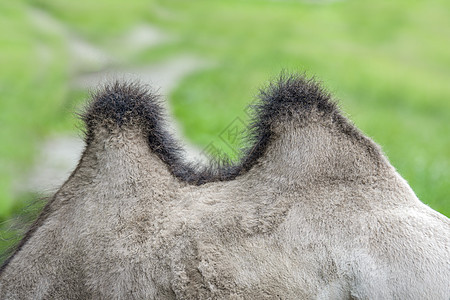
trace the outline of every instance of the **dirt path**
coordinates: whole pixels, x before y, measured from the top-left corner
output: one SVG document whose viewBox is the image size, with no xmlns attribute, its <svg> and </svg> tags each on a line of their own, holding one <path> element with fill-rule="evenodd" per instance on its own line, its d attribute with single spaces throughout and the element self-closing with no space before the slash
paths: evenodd
<svg viewBox="0 0 450 300">
<path fill-rule="evenodd" d="M 55 19 L 45 12 L 37 10 L 32 10 L 29 15 L 42 30 L 58 35 L 66 41 L 73 67 L 73 78 L 71 84 L 74 89 L 92 90 L 104 83 L 113 79 L 135 80 L 153 87 L 161 96 L 167 96 L 184 77 L 194 72 L 211 66 L 211 63 L 192 55 L 184 55 L 176 56 L 155 64 L 139 67 L 127 67 L 125 63 L 118 63 L 124 60 L 126 56 L 134 55 L 149 48 L 174 39 L 159 29 L 149 24 L 141 24 L 131 29 L 126 34 L 111 42 L 117 44 L 113 53 L 107 52 L 97 45 L 92 44 L 73 32 L 64 24 Z M 34 166 L 24 180 L 25 184 L 18 189 L 35 192 L 45 195 L 53 193 L 68 177 L 76 165 L 84 147 L 84 143 L 80 137 L 67 135 L 68 136 L 54 136 L 43 142 Z M 197 156 L 198 150 L 188 146 L 188 155 L 192 158 L 198 160 Z M 177 125 L 173 125 L 172 131 L 179 137 Z M 82 73 L 87 71 L 91 73 Z"/>
</svg>

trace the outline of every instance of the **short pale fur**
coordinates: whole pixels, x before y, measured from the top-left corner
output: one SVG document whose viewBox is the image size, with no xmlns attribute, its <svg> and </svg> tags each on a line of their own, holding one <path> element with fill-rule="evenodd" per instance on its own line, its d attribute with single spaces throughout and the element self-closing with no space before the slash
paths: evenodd
<svg viewBox="0 0 450 300">
<path fill-rule="evenodd" d="M 158 105 L 154 97 L 142 91 L 140 99 L 128 86 L 117 85 L 94 99 L 84 118 L 87 124 L 87 146 L 75 171 L 50 202 L 15 254 L 4 266 L 0 275 L 0 299 L 444 299 L 450 299 L 450 220 L 420 202 L 406 182 L 389 163 L 377 145 L 351 125 L 316 84 L 299 76 L 282 79 L 262 94 L 262 103 L 255 121 L 254 143 L 238 167 L 223 166 L 231 175 L 220 175 L 220 170 L 210 171 L 210 175 L 182 175 L 176 168 L 199 173 L 189 165 L 183 166 L 181 160 L 167 158 L 172 148 L 160 151 L 169 137 L 163 137 L 160 145 L 151 140 L 160 138 L 162 122 L 159 116 L 147 118 L 142 113 L 153 113 L 138 105 Z M 257 149 L 259 154 L 248 161 Z M 128 103 L 128 98 L 139 103 Z"/>
</svg>

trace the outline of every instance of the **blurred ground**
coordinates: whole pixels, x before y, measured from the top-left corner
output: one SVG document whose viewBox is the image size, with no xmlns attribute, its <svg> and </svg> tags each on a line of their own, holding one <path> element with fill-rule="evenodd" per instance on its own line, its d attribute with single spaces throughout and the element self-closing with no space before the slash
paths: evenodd
<svg viewBox="0 0 450 300">
<path fill-rule="evenodd" d="M 15 215 L 21 215 L 32 199 L 52 192 L 68 176 L 82 148 L 80 129 L 82 125 L 73 113 L 80 108 L 88 96 L 87 89 L 95 89 L 98 84 L 113 78 L 138 79 L 156 89 L 170 102 L 170 109 L 178 124 L 174 130 L 188 138 L 193 147 L 234 157 L 239 144 L 239 133 L 249 121 L 245 106 L 255 99 L 258 89 L 282 70 L 306 72 L 319 78 L 339 100 L 341 106 L 358 127 L 380 144 L 392 163 L 409 183 L 422 201 L 444 214 L 450 216 L 450 173 L 450 84 L 450 3 L 446 1 L 400 1 L 393 2 L 357 1 L 265 1 L 261 0 L 233 1 L 152 1 L 130 0 L 126 2 L 113 0 L 84 1 L 34 0 L 0 1 L 0 220 L 4 239 L 15 235 L 15 230 L 8 230 L 8 221 Z"/>
</svg>

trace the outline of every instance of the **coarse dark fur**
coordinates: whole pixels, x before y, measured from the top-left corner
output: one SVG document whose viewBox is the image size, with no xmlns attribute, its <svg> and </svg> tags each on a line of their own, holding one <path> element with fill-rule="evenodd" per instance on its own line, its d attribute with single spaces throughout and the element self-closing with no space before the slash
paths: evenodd
<svg viewBox="0 0 450 300">
<path fill-rule="evenodd" d="M 76 169 L 47 205 L 12 255 L 0 268 L 0 299 L 28 298 L 83 299 L 140 298 L 151 299 L 307 299 L 333 299 L 448 298 L 450 291 L 448 287 L 450 248 L 448 219 L 421 203 L 406 183 L 389 163 L 377 145 L 358 130 L 343 116 L 329 94 L 312 80 L 300 75 L 284 75 L 261 91 L 248 132 L 246 146 L 237 162 L 226 161 L 206 166 L 189 163 L 184 158 L 183 149 L 168 131 L 163 108 L 158 96 L 139 84 L 116 82 L 95 93 L 81 116 L 86 126 L 86 147 Z"/>
</svg>

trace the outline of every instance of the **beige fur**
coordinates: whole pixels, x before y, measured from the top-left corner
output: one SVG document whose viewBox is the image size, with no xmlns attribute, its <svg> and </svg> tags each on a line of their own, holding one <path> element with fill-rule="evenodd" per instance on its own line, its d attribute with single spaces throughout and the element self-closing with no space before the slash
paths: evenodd
<svg viewBox="0 0 450 300">
<path fill-rule="evenodd" d="M 192 185 L 173 176 L 168 167 L 148 146 L 147 132 L 140 127 L 139 122 L 119 125 L 97 126 L 91 135 L 78 167 L 56 194 L 45 212 L 47 216 L 0 274 L 0 299 L 444 299 L 450 299 L 450 220 L 420 202 L 406 182 L 389 163 L 375 144 L 347 123 L 339 124 L 333 116 L 314 108 L 306 114 L 285 114 L 270 124 L 272 138 L 265 151 L 251 169 L 232 180 L 213 181 L 200 185 Z"/>
</svg>

